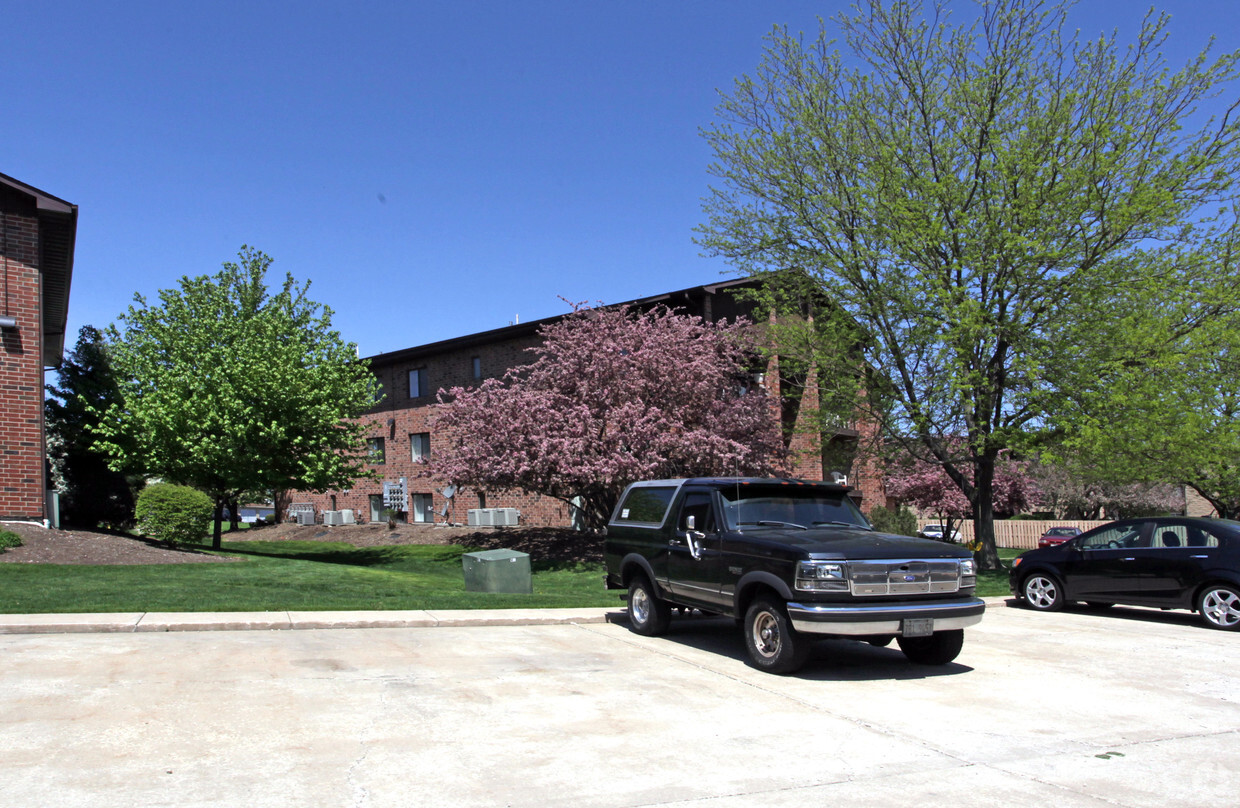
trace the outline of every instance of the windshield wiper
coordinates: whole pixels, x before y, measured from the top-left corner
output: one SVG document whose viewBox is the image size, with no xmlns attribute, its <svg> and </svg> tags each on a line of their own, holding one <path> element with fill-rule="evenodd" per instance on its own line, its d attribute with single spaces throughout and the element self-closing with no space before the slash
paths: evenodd
<svg viewBox="0 0 1240 808">
<path fill-rule="evenodd" d="M 841 526 L 868 530 L 872 530 L 872 527 L 850 522 L 838 520 L 830 520 L 828 521 L 816 521 L 812 523 L 814 526 L 827 525 Z"/>
<path fill-rule="evenodd" d="M 790 527 L 808 531 L 809 528 L 799 524 L 788 522 L 769 520 L 760 520 L 758 521 L 743 521 L 738 523 L 738 526 L 749 525 L 772 527 Z"/>
</svg>

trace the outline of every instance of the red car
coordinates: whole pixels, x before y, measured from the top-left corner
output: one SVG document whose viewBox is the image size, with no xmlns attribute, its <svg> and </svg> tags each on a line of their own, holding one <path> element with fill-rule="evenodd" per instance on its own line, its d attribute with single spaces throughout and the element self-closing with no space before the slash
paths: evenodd
<svg viewBox="0 0 1240 808">
<path fill-rule="evenodd" d="M 1082 533 L 1081 528 L 1062 526 L 1060 527 L 1051 527 L 1038 539 L 1038 548 L 1045 548 L 1059 545 Z"/>
</svg>

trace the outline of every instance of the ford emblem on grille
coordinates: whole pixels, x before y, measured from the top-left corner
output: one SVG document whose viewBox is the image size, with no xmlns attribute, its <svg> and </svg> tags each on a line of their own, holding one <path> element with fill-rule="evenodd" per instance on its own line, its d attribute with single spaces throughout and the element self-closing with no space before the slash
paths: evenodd
<svg viewBox="0 0 1240 808">
<path fill-rule="evenodd" d="M 907 582 L 912 582 L 916 580 L 916 576 L 914 575 L 905 575 L 903 579 Z"/>
</svg>

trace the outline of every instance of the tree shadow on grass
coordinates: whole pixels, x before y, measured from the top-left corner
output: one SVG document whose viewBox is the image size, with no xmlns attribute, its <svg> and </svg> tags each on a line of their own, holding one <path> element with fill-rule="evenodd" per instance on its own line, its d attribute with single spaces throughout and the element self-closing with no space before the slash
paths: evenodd
<svg viewBox="0 0 1240 808">
<path fill-rule="evenodd" d="M 229 555 L 249 556 L 268 559 L 284 559 L 362 567 L 383 567 L 406 563 L 412 560 L 403 546 L 385 545 L 358 548 L 349 546 L 326 546 L 321 549 L 311 549 L 305 548 L 289 549 L 281 548 L 278 553 L 234 544 L 226 548 Z M 446 559 L 446 553 L 444 558 L 436 557 L 428 557 L 417 560 L 431 562 Z"/>
</svg>

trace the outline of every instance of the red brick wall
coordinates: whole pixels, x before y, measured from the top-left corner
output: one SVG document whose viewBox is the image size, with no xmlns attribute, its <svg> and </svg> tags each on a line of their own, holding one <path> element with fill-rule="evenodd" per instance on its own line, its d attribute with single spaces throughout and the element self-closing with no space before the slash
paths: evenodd
<svg viewBox="0 0 1240 808">
<path fill-rule="evenodd" d="M 0 284 L 7 283 L 7 297 L 0 301 L 0 313 L 16 317 L 17 329 L 0 330 L 0 510 L 0 518 L 28 520 L 44 519 L 43 373 L 40 341 L 42 332 L 37 219 L 0 211 Z M 0 286 L 0 296 L 6 293 Z"/>
</svg>

